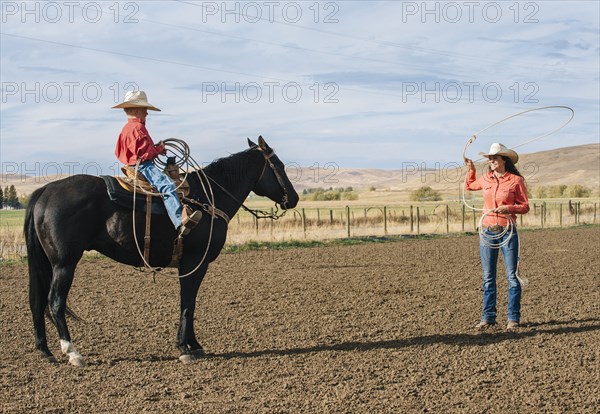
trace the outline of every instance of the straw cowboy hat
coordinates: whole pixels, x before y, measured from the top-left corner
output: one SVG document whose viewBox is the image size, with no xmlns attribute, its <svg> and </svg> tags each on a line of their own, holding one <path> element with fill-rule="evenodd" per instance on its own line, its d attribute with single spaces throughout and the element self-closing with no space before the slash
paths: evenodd
<svg viewBox="0 0 600 414">
<path fill-rule="evenodd" d="M 143 91 L 128 91 L 125 95 L 124 102 L 112 107 L 113 108 L 146 108 L 149 110 L 158 111 L 162 111 L 155 107 L 148 102 L 146 93 Z"/>
<path fill-rule="evenodd" d="M 482 156 L 488 158 L 493 155 L 507 156 L 511 160 L 513 164 L 517 163 L 519 158 L 518 154 L 513 150 L 509 149 L 500 143 L 493 143 L 491 146 L 488 154 L 482 153 L 478 153 Z"/>
</svg>

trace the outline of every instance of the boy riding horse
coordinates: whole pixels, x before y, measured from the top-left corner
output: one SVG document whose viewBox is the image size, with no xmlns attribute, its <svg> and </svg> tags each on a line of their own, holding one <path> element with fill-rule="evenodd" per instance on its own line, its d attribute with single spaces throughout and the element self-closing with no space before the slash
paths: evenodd
<svg viewBox="0 0 600 414">
<path fill-rule="evenodd" d="M 176 192 L 176 186 L 170 178 L 154 165 L 153 160 L 161 154 L 166 154 L 166 150 L 162 141 L 155 145 L 145 125 L 148 110 L 159 111 L 161 110 L 150 104 L 144 91 L 128 91 L 125 96 L 124 101 L 112 108 L 123 108 L 128 119 L 119 136 L 115 151 L 116 156 L 122 163 L 135 168 L 136 164 L 138 170 L 155 189 L 161 193 L 167 212 L 179 235 L 187 235 L 190 231 L 200 220 L 202 214 L 199 210 L 191 213 L 181 203 Z"/>
</svg>

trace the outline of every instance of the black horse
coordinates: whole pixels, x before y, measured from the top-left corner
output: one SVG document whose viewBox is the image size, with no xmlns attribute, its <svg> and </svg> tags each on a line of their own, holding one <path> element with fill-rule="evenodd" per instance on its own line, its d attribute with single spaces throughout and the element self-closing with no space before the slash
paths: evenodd
<svg viewBox="0 0 600 414">
<path fill-rule="evenodd" d="M 61 351 L 69 356 L 69 363 L 77 366 L 84 365 L 83 359 L 72 343 L 65 316 L 69 311 L 66 305 L 67 296 L 73 280 L 75 269 L 85 250 L 95 250 L 119 262 L 135 266 L 140 264 L 139 246 L 135 241 L 132 223 L 132 210 L 118 206 L 110 200 L 105 183 L 102 178 L 84 175 L 77 175 L 45 185 L 33 193 L 27 208 L 24 228 L 27 246 L 29 269 L 29 299 L 32 315 L 37 349 L 50 361 L 56 361 L 47 345 L 45 322 L 45 313 L 47 309 L 58 330 Z M 282 163 L 260 136 L 258 146 L 248 139 L 249 149 L 214 162 L 202 170 L 211 180 L 215 206 L 229 217 L 233 217 L 251 191 L 275 201 L 283 209 L 295 208 L 298 196 L 287 176 Z M 227 222 L 222 218 L 214 218 L 205 213 L 200 222 L 184 239 L 184 247 L 178 270 L 180 275 L 191 274 L 180 279 L 180 323 L 176 340 L 181 362 L 189 362 L 205 354 L 194 333 L 193 322 L 197 294 L 209 263 L 217 258 L 226 240 Z M 168 216 L 153 214 L 151 222 L 152 243 L 150 253 L 150 265 L 160 267 L 167 266 L 171 260 L 176 232 Z M 190 186 L 189 198 L 204 204 L 209 202 L 197 173 L 187 176 Z M 136 234 L 138 242 L 144 243 L 145 213 L 136 213 Z M 209 232 L 212 225 L 212 232 L 209 245 Z"/>
</svg>

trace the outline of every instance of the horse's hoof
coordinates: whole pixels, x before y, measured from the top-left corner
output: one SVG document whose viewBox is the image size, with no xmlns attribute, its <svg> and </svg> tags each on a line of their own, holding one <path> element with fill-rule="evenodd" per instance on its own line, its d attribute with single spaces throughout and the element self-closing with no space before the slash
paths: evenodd
<svg viewBox="0 0 600 414">
<path fill-rule="evenodd" d="M 58 361 L 54 355 L 50 354 L 49 355 L 44 353 L 41 356 L 43 360 L 49 363 L 58 363 Z"/>
<path fill-rule="evenodd" d="M 184 354 L 180 356 L 179 359 L 183 364 L 191 364 L 193 363 L 195 359 L 192 355 L 188 354 Z"/>
<path fill-rule="evenodd" d="M 191 350 L 191 355 L 192 355 L 194 359 L 201 359 L 206 356 L 206 352 L 202 349 Z"/>
<path fill-rule="evenodd" d="M 69 359 L 69 364 L 78 367 L 83 367 L 86 365 L 85 362 L 82 357 L 73 357 Z"/>
</svg>

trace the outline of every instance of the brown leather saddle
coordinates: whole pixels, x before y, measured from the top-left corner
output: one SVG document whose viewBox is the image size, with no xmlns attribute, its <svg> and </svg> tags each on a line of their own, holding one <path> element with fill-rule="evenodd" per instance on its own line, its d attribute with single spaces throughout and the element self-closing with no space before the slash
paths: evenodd
<svg viewBox="0 0 600 414">
<path fill-rule="evenodd" d="M 119 185 L 125 190 L 132 193 L 146 194 L 146 216 L 143 261 L 140 266 L 149 265 L 150 246 L 151 236 L 150 232 L 152 207 L 152 198 L 161 196 L 139 171 L 136 173 L 135 167 L 126 165 L 121 168 L 126 177 L 115 177 Z M 163 173 L 167 174 L 175 183 L 177 190 L 177 194 L 184 209 L 191 210 L 184 202 L 190 190 L 189 185 L 186 179 L 180 175 L 178 166 L 173 162 L 168 162 Z M 183 252 L 183 236 L 180 232 L 174 242 L 172 257 L 171 262 L 167 267 L 177 267 Z"/>
<path fill-rule="evenodd" d="M 116 178 L 120 186 L 125 190 L 129 192 L 133 192 L 145 194 L 154 197 L 160 197 L 160 193 L 155 190 L 142 174 L 138 171 L 136 176 L 136 169 L 132 166 L 125 165 L 121 169 L 125 176 L 125 177 L 120 176 Z M 166 168 L 163 172 L 169 176 L 174 181 L 177 188 L 177 194 L 181 202 L 183 203 L 184 199 L 188 195 L 190 190 L 189 185 L 186 179 L 180 175 L 178 167 L 174 164 L 167 164 Z"/>
</svg>

